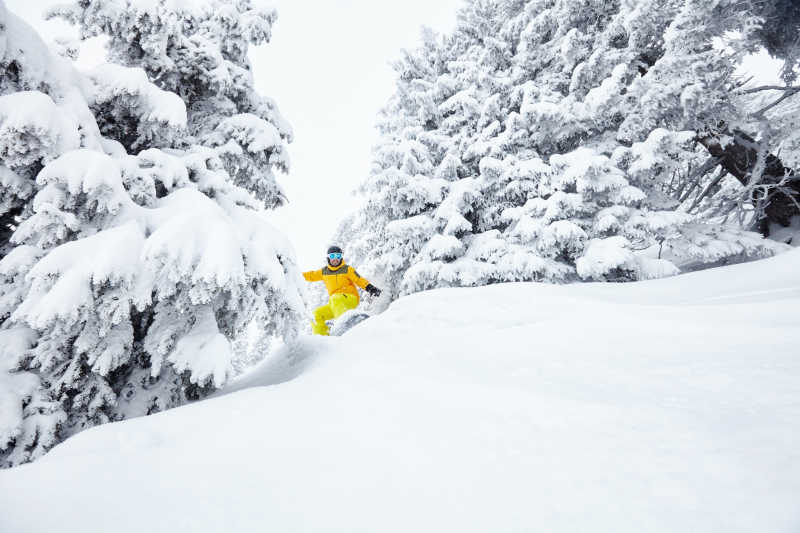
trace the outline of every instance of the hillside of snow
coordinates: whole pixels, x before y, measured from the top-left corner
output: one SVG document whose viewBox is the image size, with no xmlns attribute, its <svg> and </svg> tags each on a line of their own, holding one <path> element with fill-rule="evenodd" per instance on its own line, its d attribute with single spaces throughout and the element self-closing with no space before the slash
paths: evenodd
<svg viewBox="0 0 800 533">
<path fill-rule="evenodd" d="M 215 398 L 154 416 L 98 427 L 73 437 L 36 463 L 0 472 L 0 532 L 182 532 L 562 532 L 798 532 L 800 522 L 800 248 L 771 259 L 660 280 L 628 284 L 506 284 L 473 289 L 438 290 L 407 297 L 340 338 L 302 338 L 296 346 L 284 348 Z"/>
</svg>

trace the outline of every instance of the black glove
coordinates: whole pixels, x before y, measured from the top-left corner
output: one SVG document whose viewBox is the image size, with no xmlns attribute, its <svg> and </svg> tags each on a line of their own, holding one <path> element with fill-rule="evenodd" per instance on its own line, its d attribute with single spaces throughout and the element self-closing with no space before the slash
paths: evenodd
<svg viewBox="0 0 800 533">
<path fill-rule="evenodd" d="M 381 290 L 371 284 L 368 284 L 365 289 L 369 294 L 373 296 L 378 297 L 381 295 Z"/>
</svg>

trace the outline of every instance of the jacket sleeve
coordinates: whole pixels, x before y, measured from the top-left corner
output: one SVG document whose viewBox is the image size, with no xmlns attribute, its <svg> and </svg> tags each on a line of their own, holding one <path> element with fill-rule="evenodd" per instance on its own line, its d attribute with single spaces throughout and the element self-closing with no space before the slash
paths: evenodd
<svg viewBox="0 0 800 533">
<path fill-rule="evenodd" d="M 322 273 L 322 269 L 314 271 L 304 272 L 303 275 L 306 281 L 310 282 L 323 281 Z"/>
<path fill-rule="evenodd" d="M 368 280 L 360 276 L 357 272 L 355 268 L 350 267 L 347 276 L 352 282 L 362 289 L 365 289 L 370 283 Z"/>
</svg>

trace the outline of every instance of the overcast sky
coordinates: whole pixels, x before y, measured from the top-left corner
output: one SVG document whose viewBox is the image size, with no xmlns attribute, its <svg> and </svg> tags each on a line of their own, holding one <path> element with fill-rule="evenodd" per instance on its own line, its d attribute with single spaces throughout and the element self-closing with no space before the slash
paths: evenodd
<svg viewBox="0 0 800 533">
<path fill-rule="evenodd" d="M 302 269 L 310 269 L 323 261 L 324 252 L 338 223 L 357 204 L 351 193 L 367 175 L 376 137 L 374 127 L 376 114 L 392 93 L 395 78 L 388 62 L 398 56 L 401 48 L 414 46 L 419 42 L 421 25 L 426 25 L 440 32 L 448 31 L 455 25 L 456 11 L 462 0 L 274 0 L 279 16 L 271 43 L 252 52 L 256 85 L 260 92 L 276 100 L 282 112 L 294 127 L 295 140 L 290 147 L 292 172 L 279 178 L 290 200 L 289 206 L 280 210 L 271 218 L 294 243 Z M 64 25 L 40 20 L 46 6 L 64 0 L 6 0 L 6 5 L 34 25 L 48 41 L 65 32 Z M 763 54 L 752 58 L 745 67 L 763 82 L 773 82 L 778 64 Z M 97 58 L 83 57 L 83 62 L 90 63 Z M 87 56 L 97 55 L 99 51 L 89 50 Z M 347 241 L 339 244 L 347 251 Z"/>
<path fill-rule="evenodd" d="M 253 53 L 257 88 L 264 94 L 276 99 L 283 113 L 293 126 L 296 140 L 290 147 L 293 171 L 283 182 L 291 204 L 277 213 L 276 222 L 294 242 L 302 266 L 309 269 L 322 261 L 331 236 L 342 217 L 356 205 L 351 193 L 367 175 L 371 158 L 371 149 L 376 140 L 374 126 L 377 113 L 393 92 L 394 78 L 389 62 L 398 56 L 401 48 L 414 46 L 419 42 L 421 25 L 426 25 L 440 31 L 449 31 L 454 25 L 460 0 L 276 0 L 279 16 L 271 43 Z M 347 242 L 339 244 L 347 251 Z"/>
<path fill-rule="evenodd" d="M 289 175 L 279 177 L 291 204 L 275 213 L 273 222 L 284 230 L 294 244 L 303 270 L 319 266 L 337 224 L 356 204 L 351 193 L 367 175 L 372 147 L 376 139 L 374 128 L 376 114 L 392 93 L 394 78 L 389 62 L 398 55 L 401 48 L 414 46 L 419 42 L 421 26 L 426 25 L 440 31 L 448 31 L 453 27 L 460 0 L 406 0 L 400 1 L 360 0 L 274 0 L 279 15 L 271 43 L 252 51 L 256 86 L 261 93 L 276 100 L 282 112 L 294 128 L 295 140 L 290 146 L 292 169 Z M 41 21 L 41 14 L 47 6 L 64 0 L 6 0 L 7 7 L 27 20 L 49 41 L 68 30 L 62 23 Z M 84 56 L 82 63 L 91 64 L 97 58 Z"/>
</svg>

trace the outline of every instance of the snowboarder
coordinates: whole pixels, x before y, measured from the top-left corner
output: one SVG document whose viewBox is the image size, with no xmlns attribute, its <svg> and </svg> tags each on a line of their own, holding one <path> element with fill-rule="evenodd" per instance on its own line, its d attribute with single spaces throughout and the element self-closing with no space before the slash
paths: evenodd
<svg viewBox="0 0 800 533">
<path fill-rule="evenodd" d="M 312 330 L 315 335 L 328 335 L 330 331 L 325 321 L 337 318 L 348 310 L 355 309 L 359 303 L 359 296 L 358 287 L 377 297 L 381 295 L 381 290 L 359 275 L 355 269 L 344 262 L 342 249 L 337 246 L 331 246 L 327 252 L 327 265 L 320 270 L 306 272 L 302 274 L 307 282 L 324 281 L 329 295 L 329 303 L 316 309 L 314 314 L 315 322 L 312 322 Z"/>
</svg>

